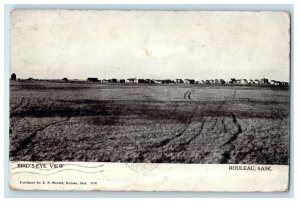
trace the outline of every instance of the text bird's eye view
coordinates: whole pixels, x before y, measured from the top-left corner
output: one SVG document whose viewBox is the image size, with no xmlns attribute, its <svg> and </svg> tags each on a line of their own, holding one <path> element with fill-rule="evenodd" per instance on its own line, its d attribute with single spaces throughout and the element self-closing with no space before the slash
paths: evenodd
<svg viewBox="0 0 300 202">
<path fill-rule="evenodd" d="M 61 10 L 56 12 L 19 10 L 11 13 L 10 112 L 9 157 L 11 161 L 59 161 L 141 163 L 231 164 L 268 164 L 289 165 L 290 106 L 290 18 L 285 12 L 252 12 L 142 11 L 89 11 L 85 12 Z"/>
</svg>

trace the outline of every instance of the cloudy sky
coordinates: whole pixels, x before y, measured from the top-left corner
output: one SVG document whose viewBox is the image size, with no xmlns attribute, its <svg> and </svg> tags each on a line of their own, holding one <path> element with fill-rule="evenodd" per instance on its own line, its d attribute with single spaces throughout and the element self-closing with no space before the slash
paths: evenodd
<svg viewBox="0 0 300 202">
<path fill-rule="evenodd" d="M 226 80 L 233 77 L 238 78 L 256 79 L 265 77 L 271 79 L 289 81 L 289 44 L 290 40 L 289 31 L 289 18 L 286 13 L 276 12 L 203 12 L 188 11 L 152 12 L 140 11 L 136 12 L 124 11 L 84 11 L 16 10 L 11 13 L 10 71 L 16 73 L 19 78 L 69 78 L 84 79 L 88 77 L 109 78 L 127 78 L 131 77 L 146 78 L 183 78 L 206 79 L 222 78 Z"/>
</svg>

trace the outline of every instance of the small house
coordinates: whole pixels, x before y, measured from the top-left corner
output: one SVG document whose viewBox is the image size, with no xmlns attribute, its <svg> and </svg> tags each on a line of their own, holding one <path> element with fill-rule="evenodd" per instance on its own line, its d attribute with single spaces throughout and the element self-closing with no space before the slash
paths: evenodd
<svg viewBox="0 0 300 202">
<path fill-rule="evenodd" d="M 283 84 L 279 81 L 275 81 L 274 84 L 276 86 L 281 86 Z"/>
<path fill-rule="evenodd" d="M 126 80 L 130 81 L 128 82 L 131 83 L 137 83 L 137 79 L 135 78 L 130 78 Z"/>
<path fill-rule="evenodd" d="M 172 82 L 172 80 L 170 79 L 166 79 L 161 82 L 167 84 L 173 83 Z"/>
<path fill-rule="evenodd" d="M 111 78 L 113 79 L 109 79 L 109 82 L 112 83 L 118 83 L 118 80 L 115 78 Z"/>
<path fill-rule="evenodd" d="M 98 78 L 88 78 L 87 81 L 94 82 L 99 82 Z"/>
<path fill-rule="evenodd" d="M 154 80 L 150 79 L 145 79 L 145 83 L 154 83 Z"/>
<path fill-rule="evenodd" d="M 234 78 L 230 78 L 232 79 L 228 82 L 231 84 L 236 85 L 237 84 L 237 80 Z"/>
<path fill-rule="evenodd" d="M 254 84 L 260 84 L 260 80 L 259 79 L 255 79 L 254 82 Z"/>
<path fill-rule="evenodd" d="M 205 83 L 206 84 L 211 84 L 210 80 L 206 80 Z"/>
<path fill-rule="evenodd" d="M 162 80 L 154 80 L 154 83 L 158 84 L 162 84 Z"/>
<path fill-rule="evenodd" d="M 175 78 L 174 83 L 183 83 L 183 80 L 181 79 L 176 79 Z"/>
<path fill-rule="evenodd" d="M 289 83 L 287 82 L 282 82 L 284 86 L 289 86 Z"/>
<path fill-rule="evenodd" d="M 195 80 L 191 79 L 184 79 L 184 83 L 187 84 L 194 84 L 195 82 Z"/>
<path fill-rule="evenodd" d="M 242 79 L 241 82 L 241 84 L 245 85 L 249 83 L 248 82 L 247 79 Z"/>
<path fill-rule="evenodd" d="M 263 77 L 260 81 L 260 84 L 268 84 L 268 79 L 264 78 Z"/>
<path fill-rule="evenodd" d="M 226 83 L 224 79 L 220 79 L 219 82 L 221 84 L 225 84 Z"/>
<path fill-rule="evenodd" d="M 138 79 L 138 83 L 145 83 L 145 79 Z"/>
<path fill-rule="evenodd" d="M 250 79 L 249 82 L 249 84 L 255 84 L 254 80 L 252 79 Z"/>
</svg>

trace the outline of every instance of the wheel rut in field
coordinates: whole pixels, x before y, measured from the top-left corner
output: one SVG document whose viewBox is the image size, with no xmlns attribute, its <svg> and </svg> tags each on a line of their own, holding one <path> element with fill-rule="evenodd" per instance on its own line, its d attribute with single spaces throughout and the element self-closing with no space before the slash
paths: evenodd
<svg viewBox="0 0 300 202">
<path fill-rule="evenodd" d="M 190 126 L 195 115 L 198 109 L 199 105 L 200 104 L 196 104 L 192 111 L 190 116 L 189 116 L 188 120 L 185 124 L 183 128 L 179 132 L 172 136 L 168 137 L 157 143 L 147 147 L 143 152 L 142 150 L 139 154 L 139 156 L 137 159 L 142 162 L 144 159 L 144 157 L 143 156 L 151 150 L 154 149 L 164 148 L 168 148 L 168 146 L 170 143 L 171 145 L 174 140 L 179 138 L 182 136 L 183 136 Z M 189 90 L 184 93 L 183 98 L 187 100 L 192 100 L 191 95 L 195 90 Z M 188 142 L 190 142 L 196 137 L 193 137 L 189 139 Z M 202 129 L 204 125 L 205 124 L 202 124 Z M 186 141 L 183 143 L 186 144 Z"/>
<path fill-rule="evenodd" d="M 174 136 L 167 138 L 160 142 L 156 144 L 151 146 L 151 148 L 155 148 L 164 147 L 168 145 L 171 141 L 182 136 L 190 126 L 190 125 L 195 114 L 195 112 L 196 112 L 198 107 L 195 107 L 191 115 L 188 120 L 188 121 L 179 133 L 178 133 Z"/>
<path fill-rule="evenodd" d="M 217 123 L 219 119 L 217 118 L 215 118 L 214 121 L 213 125 L 210 127 L 210 130 L 214 130 L 216 127 Z"/>
<path fill-rule="evenodd" d="M 188 90 L 190 91 L 186 91 L 184 94 L 184 99 L 188 100 L 192 100 L 191 96 L 194 91 L 195 93 L 195 90 Z"/>
<path fill-rule="evenodd" d="M 189 135 L 186 140 L 175 144 L 175 150 L 179 150 L 182 151 L 187 150 L 191 143 L 193 141 L 197 138 L 200 137 L 204 127 L 205 126 L 207 121 L 207 117 L 204 117 L 203 114 L 200 114 L 200 120 L 198 128 L 194 135 Z M 185 91 L 184 97 L 185 99 L 194 101 L 196 107 L 197 108 L 193 111 L 194 115 L 199 108 L 201 104 L 204 107 L 207 107 L 206 103 L 200 103 L 195 100 L 193 100 L 191 96 L 195 91 L 196 90 L 190 90 L 186 92 Z M 218 118 L 216 118 L 215 117 L 214 122 L 210 128 L 210 130 L 214 130 L 217 124 L 218 120 Z M 220 111 L 225 103 L 226 102 L 221 102 L 217 108 L 213 110 L 217 111 Z M 194 116 L 191 117 L 190 121 L 191 123 L 192 119 Z M 165 145 L 166 147 L 168 146 L 166 145 Z"/>
<path fill-rule="evenodd" d="M 231 152 L 235 149 L 235 145 L 232 143 L 238 138 L 239 134 L 243 132 L 241 125 L 238 122 L 233 112 L 232 115 L 232 121 L 237 128 L 237 130 L 236 132 L 232 134 L 231 138 L 222 145 L 222 146 L 226 146 L 228 145 L 230 146 L 229 149 L 222 153 L 222 159 L 219 161 L 223 164 L 228 163 L 231 157 Z"/>
<path fill-rule="evenodd" d="M 192 100 L 191 95 L 195 90 L 193 90 L 189 92 L 188 95 L 187 95 L 189 100 Z"/>
<path fill-rule="evenodd" d="M 182 136 L 190 126 L 191 123 L 193 118 L 194 117 L 196 112 L 198 109 L 199 105 L 196 105 L 193 110 L 191 116 L 189 118 L 187 123 L 186 123 L 184 128 L 174 137 L 175 136 L 166 139 L 159 143 L 161 144 L 155 146 L 157 147 L 155 148 L 159 147 L 164 147 L 168 144 L 173 140 Z M 184 98 L 188 100 L 192 100 L 191 98 L 191 94 L 196 90 L 191 90 L 184 93 Z"/>
<path fill-rule="evenodd" d="M 236 116 L 232 113 L 232 120 L 234 124 L 237 128 L 237 132 L 233 133 L 231 138 L 226 142 L 222 145 L 224 146 L 228 144 L 230 144 L 237 139 L 239 134 L 243 132 L 241 125 L 237 122 Z"/>
<path fill-rule="evenodd" d="M 222 143 L 221 147 L 225 147 L 229 146 L 229 149 L 228 149 L 222 153 L 222 157 L 220 161 L 220 163 L 224 164 L 229 162 L 228 161 L 231 159 L 231 152 L 235 149 L 235 145 L 233 143 L 243 131 L 241 124 L 238 121 L 235 114 L 233 113 L 231 114 L 232 118 L 232 121 L 234 125 L 237 129 L 237 131 L 232 134 L 231 135 L 230 139 L 223 144 Z M 224 132 L 228 132 L 227 128 L 224 122 L 224 118 L 223 117 L 222 123 Z M 233 100 L 237 99 L 236 98 L 236 95 L 237 93 L 235 89 L 233 96 Z"/>
<path fill-rule="evenodd" d="M 176 150 L 184 151 L 187 150 L 191 143 L 193 141 L 199 136 L 200 136 L 203 129 L 206 123 L 206 119 L 207 120 L 205 117 L 201 123 L 201 125 L 198 132 L 194 135 L 193 135 L 190 137 L 185 141 L 181 142 L 177 145 L 176 145 L 175 149 L 176 147 L 175 151 Z"/>
<path fill-rule="evenodd" d="M 25 100 L 24 96 L 19 103 L 15 106 L 11 108 L 11 111 L 13 111 L 17 109 L 21 106 L 22 106 Z"/>
<path fill-rule="evenodd" d="M 195 136 L 195 138 L 191 139 L 195 141 L 195 144 L 191 145 L 192 141 L 188 142 L 188 146 L 187 144 L 186 149 L 187 151 L 190 146 L 191 148 L 191 154 L 192 154 L 196 151 L 198 151 L 197 147 L 198 148 L 200 149 L 198 155 L 199 155 L 198 159 L 201 159 L 202 162 L 205 158 L 209 158 L 212 152 L 213 151 L 209 149 L 204 151 L 202 150 L 203 144 L 202 145 L 203 141 L 202 138 L 206 139 L 209 137 L 203 137 L 203 135 L 207 136 L 215 130 L 216 130 L 219 121 L 221 122 L 219 117 L 213 117 L 213 116 L 208 120 L 209 117 L 203 117 L 203 114 L 202 116 L 203 122 L 201 123 L 199 132 Z M 201 104 L 206 108 L 212 109 L 213 111 L 211 112 L 215 113 L 219 113 L 222 109 L 226 103 L 225 101 L 221 102 L 220 102 L 216 108 L 209 108 L 205 103 Z M 206 132 L 202 132 L 205 125 L 207 126 L 206 128 Z M 196 144 L 196 143 L 198 141 L 202 142 L 197 145 Z M 196 102 L 196 103 L 200 104 L 197 102 Z"/>
<path fill-rule="evenodd" d="M 193 135 L 194 134 L 189 134 L 184 141 L 182 141 L 176 142 L 175 138 L 170 139 L 170 141 L 166 144 L 163 146 L 164 150 L 168 150 L 170 146 L 170 148 L 175 151 L 183 151 L 187 150 L 191 143 L 193 141 L 199 136 L 200 136 L 203 129 L 206 123 L 207 119 L 208 118 L 203 118 L 203 116 L 201 113 L 200 117 L 201 121 L 200 122 L 200 126 L 198 132 L 197 132 Z M 188 126 L 191 124 L 194 117 L 200 106 L 200 104 L 199 103 L 195 101 L 195 108 L 192 113 L 193 113 L 189 120 L 189 122 Z M 185 99 L 194 101 L 191 97 L 192 93 L 196 92 L 194 91 L 196 90 L 192 90 L 185 92 L 184 97 Z M 186 131 L 188 127 L 187 127 L 181 134 L 181 135 L 176 138 L 180 138 Z M 171 146 L 168 145 L 172 144 Z M 205 104 L 202 105 L 205 106 Z"/>
<path fill-rule="evenodd" d="M 61 123 L 67 122 L 71 119 L 69 118 L 66 119 L 54 122 L 38 129 L 31 133 L 25 138 L 20 142 L 19 142 L 17 147 L 13 150 L 10 151 L 10 157 L 16 157 L 19 152 L 23 149 L 27 147 L 32 141 L 34 137 L 35 137 L 37 133 L 42 131 L 48 129 L 48 128 Z"/>
<path fill-rule="evenodd" d="M 14 112 L 20 108 L 26 108 L 30 103 L 30 98 L 27 98 L 27 99 L 23 97 L 19 103 L 15 107 L 11 108 L 10 113 L 10 118 L 15 118 L 13 122 L 11 120 L 10 122 L 10 126 L 9 131 L 10 135 L 14 129 L 15 124 L 23 118 L 25 117 L 16 117 L 16 112 Z"/>
<path fill-rule="evenodd" d="M 223 126 L 223 130 L 225 134 L 226 133 L 228 132 L 227 127 L 225 123 L 225 121 L 224 117 L 223 117 L 221 122 Z"/>
<path fill-rule="evenodd" d="M 17 112 L 19 109 L 20 108 L 24 108 L 28 107 L 29 103 L 30 105 L 30 100 L 29 96 L 28 98 L 24 98 L 24 96 L 19 103 L 20 104 L 18 104 L 15 106 L 11 108 L 10 113 L 10 118 L 15 117 L 17 114 L 16 110 Z"/>
<path fill-rule="evenodd" d="M 194 152 L 197 147 L 196 143 L 197 139 L 202 138 L 202 135 L 204 135 L 203 130 L 205 126 L 207 126 L 206 128 L 207 132 L 212 131 L 216 129 L 219 118 L 217 117 L 210 117 L 209 121 L 207 116 L 206 118 L 202 112 L 199 116 L 200 119 L 198 124 L 197 122 L 197 127 L 196 125 L 197 128 L 194 134 L 189 134 L 184 141 L 181 141 L 175 144 L 175 148 L 174 146 L 172 150 L 181 152 L 186 151 L 191 147 Z M 216 108 L 212 108 L 213 112 L 217 114 L 219 114 L 226 103 L 225 101 L 221 101 Z M 204 108 L 209 108 L 207 104 L 202 102 L 203 103 L 198 102 L 195 100 L 193 100 L 198 107 L 202 106 L 202 110 L 206 109 Z M 204 152 L 200 152 L 199 155 L 201 155 L 201 159 L 205 158 L 211 154 L 211 151 L 208 151 Z M 191 91 L 187 92 L 186 92 L 185 96 L 188 100 L 190 98 L 192 101 L 191 95 Z M 188 161 L 188 158 L 183 161 L 184 162 Z M 195 144 L 192 145 L 193 141 L 195 141 Z M 212 122 L 211 123 L 211 124 L 208 123 Z M 200 146 L 201 148 L 201 143 Z"/>
</svg>

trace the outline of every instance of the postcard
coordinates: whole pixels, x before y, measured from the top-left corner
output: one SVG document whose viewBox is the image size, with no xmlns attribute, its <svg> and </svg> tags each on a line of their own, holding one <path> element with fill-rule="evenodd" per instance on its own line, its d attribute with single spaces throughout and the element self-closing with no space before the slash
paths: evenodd
<svg viewBox="0 0 300 202">
<path fill-rule="evenodd" d="M 17 9 L 10 13 L 10 55 L 9 174 L 9 185 L 11 189 L 26 190 L 128 191 L 186 191 L 283 192 L 289 190 L 290 136 L 290 13 L 283 11 L 266 12 L 234 11 L 149 11 L 137 10 L 129 11 L 107 10 L 57 10 Z"/>
</svg>

